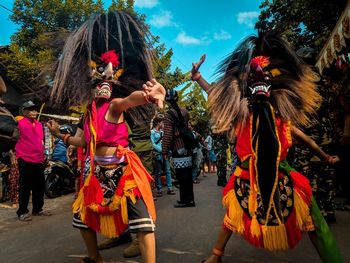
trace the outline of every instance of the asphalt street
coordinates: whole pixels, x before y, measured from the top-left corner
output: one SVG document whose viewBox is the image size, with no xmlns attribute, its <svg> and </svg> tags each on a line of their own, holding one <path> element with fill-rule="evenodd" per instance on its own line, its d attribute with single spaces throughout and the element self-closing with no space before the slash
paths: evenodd
<svg viewBox="0 0 350 263">
<path fill-rule="evenodd" d="M 196 207 L 186 208 L 172 208 L 178 197 L 178 190 L 176 196 L 165 195 L 156 201 L 157 213 L 156 231 L 157 253 L 157 263 L 198 263 L 209 255 L 217 237 L 225 210 L 221 207 L 221 199 L 222 188 L 216 185 L 216 179 L 214 174 L 207 174 L 207 177 L 200 177 L 200 184 L 194 184 Z M 53 199 L 45 199 L 45 208 L 54 214 L 49 217 L 35 217 L 29 222 L 19 222 L 16 216 L 15 209 L 0 203 L 0 263 L 35 263 L 77 263 L 81 257 L 87 255 L 78 230 L 71 228 L 71 205 L 73 201 L 73 194 Z M 224 263 L 233 262 L 260 262 L 279 263 L 283 262 L 314 263 L 321 262 L 307 235 L 294 250 L 285 252 L 272 253 L 254 247 L 245 242 L 240 236 L 233 235 L 227 246 L 223 260 Z M 330 225 L 339 246 L 345 262 L 350 262 L 350 212 L 336 212 L 337 223 Z M 130 263 L 141 262 L 141 258 L 126 259 L 122 258 L 122 251 L 127 245 L 117 247 L 102 251 L 101 254 L 106 262 L 119 262 Z M 105 238 L 99 236 L 100 241 Z"/>
</svg>

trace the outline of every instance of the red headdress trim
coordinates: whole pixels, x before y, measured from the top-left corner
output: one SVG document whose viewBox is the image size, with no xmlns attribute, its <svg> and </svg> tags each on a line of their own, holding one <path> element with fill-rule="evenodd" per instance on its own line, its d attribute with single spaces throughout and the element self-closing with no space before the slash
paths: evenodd
<svg viewBox="0 0 350 263">
<path fill-rule="evenodd" d="M 250 64 L 252 69 L 254 69 L 259 68 L 257 67 L 263 68 L 267 67 L 270 63 L 269 57 L 263 56 L 258 56 L 251 59 Z"/>
<path fill-rule="evenodd" d="M 116 53 L 115 50 L 111 50 L 106 52 L 101 55 L 101 59 L 103 63 L 107 64 L 111 62 L 113 67 L 115 68 L 119 66 L 120 63 L 119 58 L 119 54 Z"/>
</svg>

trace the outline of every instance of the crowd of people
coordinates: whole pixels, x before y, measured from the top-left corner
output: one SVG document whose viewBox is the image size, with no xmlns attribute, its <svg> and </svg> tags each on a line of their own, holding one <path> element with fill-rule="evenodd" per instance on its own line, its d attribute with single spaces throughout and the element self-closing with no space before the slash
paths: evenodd
<svg viewBox="0 0 350 263">
<path fill-rule="evenodd" d="M 132 242 L 123 252 L 126 257 L 141 255 L 144 262 L 156 262 L 155 236 L 156 214 L 154 202 L 165 194 L 176 195 L 175 186 L 179 189 L 179 199 L 172 207 L 177 208 L 196 207 L 194 185 L 200 183 L 200 175 L 217 173 L 217 186 L 224 187 L 223 203 L 227 209 L 217 241 L 206 263 L 221 262 L 227 243 L 233 232 L 240 234 L 252 245 L 270 250 L 283 250 L 295 247 L 301 239 L 301 232 L 307 232 L 323 262 L 341 262 L 340 254 L 326 222 L 335 222 L 334 205 L 334 166 L 344 161 L 349 152 L 340 156 L 332 155 L 324 136 L 327 132 L 318 128 L 318 138 L 307 136 L 300 128 L 310 123 L 320 101 L 322 92 L 316 89 L 317 76 L 312 71 L 279 36 L 271 32 L 247 39 L 220 65 L 221 74 L 217 82 L 211 85 L 200 75 L 199 68 L 205 60 L 205 56 L 192 65 L 191 78 L 199 84 L 208 95 L 213 121 L 203 135 L 191 123 L 189 112 L 178 105 L 178 93 L 173 89 L 166 89 L 153 77 L 150 50 L 144 40 L 148 33 L 146 29 L 140 27 L 133 15 L 123 11 L 117 11 L 106 14 L 98 14 L 70 35 L 62 52 L 52 90 L 52 103 L 58 105 L 88 103 L 87 109 L 75 132 L 53 120 L 44 123 L 56 140 L 53 158 L 68 163 L 72 149 L 77 149 L 80 172 L 73 209 L 73 226 L 79 229 L 88 253 L 82 262 L 104 262 L 99 251 L 123 243 Z M 11 202 L 18 207 L 17 214 L 19 221 L 31 221 L 33 216 L 50 216 L 50 211 L 44 211 L 44 166 L 45 162 L 43 124 L 37 120 L 37 105 L 28 100 L 21 107 L 22 114 L 16 121 L 19 134 L 15 147 L 5 152 L 10 164 Z M 96 233 L 100 233 L 109 238 L 98 246 Z M 160 114 L 165 100 L 168 110 Z M 32 195 L 32 212 L 27 208 Z M 292 152 L 294 143 L 298 147 Z M 349 146 L 344 142 L 345 150 Z M 309 159 L 305 164 L 303 158 Z M 322 121 L 330 120 L 326 117 Z"/>
</svg>

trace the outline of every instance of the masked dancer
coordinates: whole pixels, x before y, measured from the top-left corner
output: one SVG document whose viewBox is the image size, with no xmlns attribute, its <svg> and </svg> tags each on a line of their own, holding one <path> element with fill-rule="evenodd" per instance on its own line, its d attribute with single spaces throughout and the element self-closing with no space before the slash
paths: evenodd
<svg viewBox="0 0 350 263">
<path fill-rule="evenodd" d="M 294 248 L 301 239 L 303 231 L 308 233 L 323 262 L 342 262 L 340 254 L 327 224 L 322 216 L 312 195 L 312 191 L 308 179 L 293 169 L 287 161 L 287 153 L 295 139 L 308 145 L 325 163 L 332 164 L 339 159 L 328 155 L 316 145 L 317 144 L 296 127 L 308 124 L 321 100 L 321 96 L 317 93 L 315 83 L 319 78 L 309 67 L 300 60 L 284 40 L 274 32 L 247 37 L 221 64 L 218 69 L 219 79 L 214 85 L 209 85 L 197 70 L 205 59 L 204 55 L 198 63 L 193 64 L 192 80 L 196 81 L 207 91 L 214 121 L 219 132 L 227 132 L 237 139 L 236 149 L 239 163 L 224 190 L 223 204 L 227 209 L 222 228 L 211 256 L 203 262 L 221 262 L 225 247 L 233 232 L 241 234 L 251 245 L 273 251 L 284 250 Z"/>
<path fill-rule="evenodd" d="M 86 147 L 86 159 L 84 169 L 84 183 L 73 206 L 73 226 L 79 228 L 88 251 L 88 257 L 82 259 L 82 262 L 103 262 L 97 248 L 96 231 L 110 238 L 117 237 L 128 228 L 132 233 L 136 233 L 139 240 L 143 262 L 155 262 L 155 238 L 154 233 L 156 216 L 150 184 L 151 177 L 135 153 L 128 148 L 128 131 L 124 118 L 124 112 L 135 116 L 146 115 L 156 103 L 162 109 L 166 89 L 152 77 L 151 57 L 147 39 L 150 35 L 142 24 L 135 16 L 123 11 L 114 11 L 107 14 L 97 14 L 86 22 L 71 34 L 67 40 L 57 70 L 52 93 L 53 101 L 60 105 L 75 105 L 83 103 L 89 103 L 84 119 L 83 130 L 83 137 L 73 137 L 59 133 L 57 122 L 49 121 L 48 126 L 52 133 L 66 143 L 81 147 Z"/>
</svg>

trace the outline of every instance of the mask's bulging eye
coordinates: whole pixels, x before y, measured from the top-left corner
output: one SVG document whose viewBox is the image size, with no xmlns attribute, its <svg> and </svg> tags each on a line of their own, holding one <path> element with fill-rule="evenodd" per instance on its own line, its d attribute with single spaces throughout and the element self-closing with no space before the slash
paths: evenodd
<svg viewBox="0 0 350 263">
<path fill-rule="evenodd" d="M 115 50 L 111 50 L 104 53 L 99 57 L 98 57 L 94 55 L 96 58 L 96 63 L 93 59 L 89 61 L 89 65 L 91 70 L 91 74 L 92 80 L 98 80 L 100 81 L 109 79 L 112 83 L 116 83 L 124 71 L 123 69 L 118 66 L 120 65 L 119 58 L 119 54 L 116 53 Z"/>
<path fill-rule="evenodd" d="M 97 69 L 98 72 L 102 74 L 104 71 L 104 67 L 103 66 L 99 66 Z"/>
</svg>

